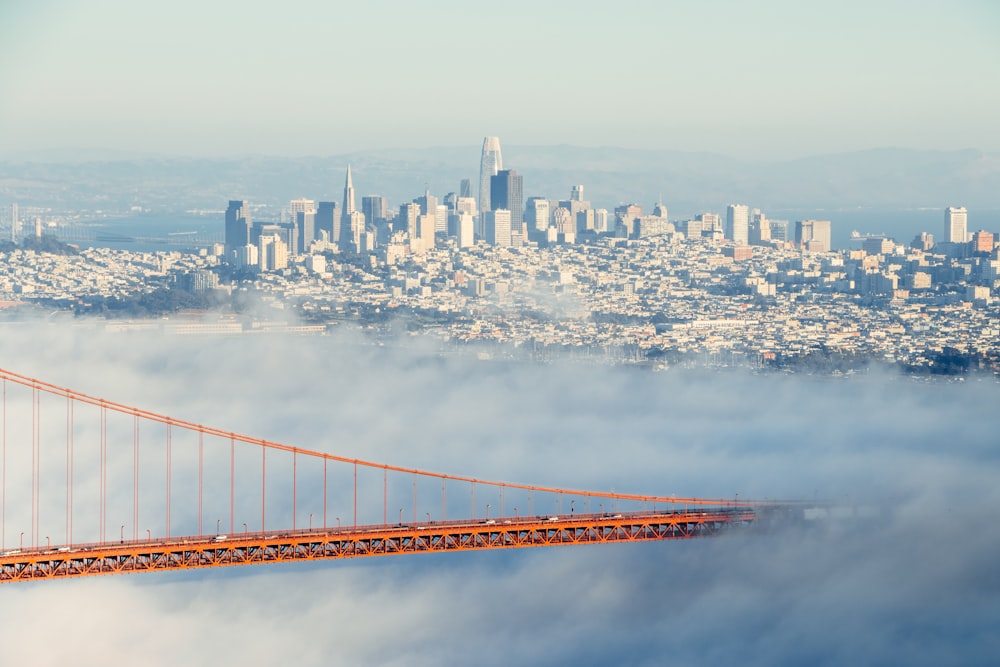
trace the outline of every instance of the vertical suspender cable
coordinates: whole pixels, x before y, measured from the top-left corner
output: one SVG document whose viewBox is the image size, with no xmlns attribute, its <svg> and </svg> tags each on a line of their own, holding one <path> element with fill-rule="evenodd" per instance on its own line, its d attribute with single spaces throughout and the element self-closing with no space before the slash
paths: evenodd
<svg viewBox="0 0 1000 667">
<path fill-rule="evenodd" d="M 230 467 L 230 527 L 229 531 L 231 535 L 234 531 L 235 519 L 235 436 L 231 434 L 230 442 L 231 446 Z"/>
<path fill-rule="evenodd" d="M 74 468 L 75 415 L 75 402 L 71 400 L 70 405 L 70 424 L 69 449 L 70 454 L 69 471 L 69 534 L 67 544 L 72 546 L 73 540 L 73 506 Z"/>
<path fill-rule="evenodd" d="M 263 532 L 267 529 L 265 528 L 266 508 L 266 455 L 267 447 L 262 445 L 261 448 L 262 457 L 261 466 L 261 531 Z"/>
<path fill-rule="evenodd" d="M 165 537 L 170 538 L 171 514 L 171 498 L 172 450 L 172 433 L 171 426 L 168 422 L 166 426 L 166 463 L 165 486 L 166 501 L 165 514 Z"/>
<path fill-rule="evenodd" d="M 36 402 L 37 388 L 32 385 L 31 402 L 31 518 L 30 543 L 32 547 L 37 546 L 35 532 L 36 490 L 36 466 L 37 448 L 35 428 L 36 426 Z"/>
<path fill-rule="evenodd" d="M 197 528 L 198 535 L 203 535 L 203 494 L 204 472 L 204 433 L 199 430 L 198 437 L 198 530 Z"/>
<path fill-rule="evenodd" d="M 297 452 L 293 450 L 293 469 L 292 502 L 293 509 L 292 524 L 292 529 L 295 530 L 297 526 Z"/>
<path fill-rule="evenodd" d="M 65 511 L 65 545 L 71 544 L 70 535 L 71 495 L 71 478 L 70 474 L 71 464 L 71 406 L 72 402 L 71 398 L 67 394 L 66 401 L 66 444 L 65 497 L 66 506 Z"/>
<path fill-rule="evenodd" d="M 133 540 L 138 540 L 139 508 L 139 419 L 137 414 L 133 416 L 133 521 Z"/>
<path fill-rule="evenodd" d="M 2 445 L 2 481 L 2 498 L 0 498 L 0 515 L 2 515 L 0 530 L 0 550 L 6 550 L 5 538 L 6 530 L 6 475 L 7 471 L 6 460 L 6 448 L 7 434 L 6 413 L 7 402 L 6 398 L 7 392 L 7 382 L 5 377 L 2 382 Z"/>
<path fill-rule="evenodd" d="M 36 421 L 35 431 L 37 443 L 37 454 L 38 454 L 36 471 L 35 516 L 35 523 L 34 530 L 39 542 L 41 538 L 40 532 L 40 525 L 41 485 L 40 481 L 41 475 L 41 397 L 41 391 L 36 391 L 36 402 L 37 404 L 35 413 Z"/>
<path fill-rule="evenodd" d="M 100 476 L 100 541 L 104 542 L 106 537 L 107 483 L 107 458 L 106 407 L 102 402 L 99 413 L 100 421 L 100 463 L 101 467 Z"/>
</svg>

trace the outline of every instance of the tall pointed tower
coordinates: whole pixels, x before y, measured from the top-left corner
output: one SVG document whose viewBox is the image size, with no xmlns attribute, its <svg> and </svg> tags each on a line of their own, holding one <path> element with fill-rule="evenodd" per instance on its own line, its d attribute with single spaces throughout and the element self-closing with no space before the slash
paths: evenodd
<svg viewBox="0 0 1000 667">
<path fill-rule="evenodd" d="M 355 203 L 355 192 L 352 180 L 352 176 L 350 164 L 348 164 L 344 191 L 342 215 L 345 219 L 349 219 L 351 214 L 356 210 Z"/>
<path fill-rule="evenodd" d="M 363 236 L 365 229 L 365 215 L 355 207 L 355 192 L 352 179 L 351 168 L 348 164 L 344 190 L 342 218 L 340 232 L 339 245 L 342 251 L 352 253 L 361 253 L 364 247 Z"/>
<path fill-rule="evenodd" d="M 484 218 L 484 213 L 491 210 L 491 183 L 490 179 L 503 169 L 499 137 L 486 136 L 484 140 L 481 159 L 480 185 L 478 202 L 479 206 L 480 224 Z M 482 223 L 479 228 L 482 232 Z"/>
</svg>

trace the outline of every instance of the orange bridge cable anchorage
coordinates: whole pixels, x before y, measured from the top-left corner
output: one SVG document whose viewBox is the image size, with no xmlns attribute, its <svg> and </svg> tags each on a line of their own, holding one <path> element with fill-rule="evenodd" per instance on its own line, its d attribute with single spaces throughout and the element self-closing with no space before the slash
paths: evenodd
<svg viewBox="0 0 1000 667">
<path fill-rule="evenodd" d="M 0 377 L 16 384 L 60 396 L 115 412 L 224 439 L 229 439 L 232 447 L 237 442 L 310 457 L 368 468 L 478 485 L 579 497 L 634 501 L 650 503 L 721 506 L 756 507 L 762 502 L 748 499 L 684 497 L 582 490 L 509 482 L 491 481 L 468 476 L 442 473 L 342 456 L 274 442 L 172 417 L 151 411 L 97 397 L 0 368 Z M 355 503 L 354 522 L 357 526 L 357 508 Z M 776 501 L 768 501 L 767 505 L 775 505 Z M 102 445 L 102 454 L 106 453 Z"/>
</svg>

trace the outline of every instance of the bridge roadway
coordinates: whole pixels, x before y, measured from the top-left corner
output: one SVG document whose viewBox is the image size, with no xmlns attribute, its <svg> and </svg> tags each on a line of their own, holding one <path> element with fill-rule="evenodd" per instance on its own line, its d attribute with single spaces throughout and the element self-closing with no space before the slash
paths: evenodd
<svg viewBox="0 0 1000 667">
<path fill-rule="evenodd" d="M 0 583 L 45 579 L 284 562 L 419 553 L 679 539 L 713 536 L 730 527 L 751 525 L 768 506 L 747 504 L 717 507 L 704 506 L 692 509 L 554 516 L 511 516 L 489 519 L 352 526 L 291 531 L 245 532 L 227 535 L 207 535 L 112 542 L 13 549 L 0 553 Z"/>
</svg>

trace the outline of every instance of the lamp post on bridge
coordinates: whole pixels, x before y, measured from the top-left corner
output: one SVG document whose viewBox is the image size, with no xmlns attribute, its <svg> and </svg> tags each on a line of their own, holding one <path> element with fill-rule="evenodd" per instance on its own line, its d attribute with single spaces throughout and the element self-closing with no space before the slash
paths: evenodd
<svg viewBox="0 0 1000 667">
<path fill-rule="evenodd" d="M 339 532 L 341 529 L 341 519 L 339 516 L 335 517 L 335 518 L 337 522 L 337 528 Z"/>
<path fill-rule="evenodd" d="M 124 524 L 122 524 L 120 528 L 120 544 L 123 544 L 124 540 Z"/>
<path fill-rule="evenodd" d="M 491 505 L 488 502 L 485 507 L 485 517 L 488 522 L 489 519 L 489 513 Z"/>
</svg>

